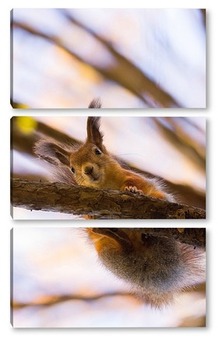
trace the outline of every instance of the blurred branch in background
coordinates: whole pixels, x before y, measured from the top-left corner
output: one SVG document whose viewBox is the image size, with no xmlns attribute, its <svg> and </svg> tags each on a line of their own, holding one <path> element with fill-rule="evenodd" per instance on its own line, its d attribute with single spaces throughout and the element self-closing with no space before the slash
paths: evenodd
<svg viewBox="0 0 218 350">
<path fill-rule="evenodd" d="M 95 64 L 91 61 L 89 61 L 89 57 L 87 55 L 86 61 L 84 58 L 68 47 L 63 43 L 61 38 L 50 35 L 35 29 L 29 25 L 13 21 L 13 28 L 23 30 L 28 33 L 49 41 L 52 44 L 64 50 L 68 54 L 83 64 L 91 67 L 97 71 L 105 79 L 113 81 L 122 86 L 134 94 L 150 107 L 181 107 L 169 94 L 162 89 L 144 74 L 141 70 L 119 53 L 107 42 L 101 37 L 93 32 L 93 31 L 77 21 L 65 11 L 64 12 L 65 16 L 74 24 L 80 27 L 91 35 L 100 43 L 104 46 L 104 49 L 108 50 L 113 57 L 114 62 L 112 66 L 107 66 L 104 68 L 99 65 Z M 14 103 L 12 98 L 12 106 L 15 107 Z"/>
<path fill-rule="evenodd" d="M 32 117 L 13 117 L 11 120 L 11 144 L 12 148 L 24 153 L 31 155 L 35 157 L 35 155 L 33 151 L 34 145 L 37 140 L 42 137 L 51 138 L 59 142 L 77 146 L 81 145 L 82 142 L 67 135 L 67 134 L 60 131 L 39 121 L 35 121 Z"/>
<path fill-rule="evenodd" d="M 91 302 L 97 301 L 101 299 L 115 297 L 126 297 L 134 299 L 136 299 L 136 297 L 132 294 L 128 292 L 105 292 L 105 293 L 87 296 L 81 295 L 72 294 L 70 295 L 44 295 L 39 298 L 28 303 L 24 303 L 14 300 L 12 300 L 12 304 L 11 306 L 14 310 L 19 309 L 30 307 L 49 307 L 54 305 L 60 303 L 71 301 L 81 301 L 90 303 Z"/>
<path fill-rule="evenodd" d="M 101 96 L 105 102 L 105 108 L 183 107 L 187 108 L 201 108 L 206 106 L 206 60 L 205 29 L 206 11 L 201 9 L 122 9 L 14 9 L 11 17 L 12 37 L 12 71 L 11 104 L 17 109 L 17 101 L 21 100 L 21 109 L 28 105 L 32 108 L 86 108 L 87 102 L 94 96 Z M 38 59 L 40 52 L 43 52 L 43 58 Z"/>
<path fill-rule="evenodd" d="M 103 75 L 108 78 L 115 81 L 129 90 L 136 95 L 145 102 L 148 106 L 165 107 L 180 107 L 178 103 L 175 99 L 162 89 L 156 84 L 147 76 L 135 65 L 131 62 L 124 56 L 119 53 L 111 44 L 99 35 L 89 28 L 80 22 L 72 14 L 70 14 L 65 10 L 61 10 L 68 20 L 75 25 L 80 27 L 91 35 L 105 47 L 110 53 L 113 57 L 116 63 L 110 68 L 112 69 L 103 71 Z"/>
<path fill-rule="evenodd" d="M 104 300 L 106 304 L 108 298 L 112 299 L 116 306 L 116 298 L 122 297 L 122 303 L 126 302 L 126 307 L 132 309 L 134 304 L 144 304 L 139 298 L 128 292 L 107 292 L 90 296 L 86 296 L 77 294 L 61 295 L 43 295 L 34 300 L 27 302 L 22 302 L 15 299 L 11 300 L 11 307 L 13 311 L 11 321 L 13 325 L 13 316 L 18 312 L 24 309 L 28 309 L 32 311 L 36 308 L 38 310 L 45 308 L 51 308 L 50 313 L 54 312 L 53 309 L 54 306 L 64 303 L 66 305 L 70 302 L 68 307 L 72 308 L 72 314 L 75 301 L 76 302 L 82 302 L 86 303 L 91 304 L 93 303 L 92 307 L 95 308 L 94 303 Z M 206 315 L 197 315 L 193 312 L 191 316 L 183 314 L 179 322 L 176 327 L 206 327 Z M 197 298 L 205 296 L 205 286 L 196 286 L 195 290 L 189 291 L 188 294 L 192 295 Z M 114 317 L 117 315 L 115 313 L 113 309 Z M 149 314 L 147 311 L 147 316 L 149 319 Z M 144 310 L 145 315 L 147 310 Z M 134 323 L 132 325 L 134 328 Z"/>
<path fill-rule="evenodd" d="M 180 152 L 188 158 L 197 166 L 204 172 L 206 171 L 206 157 L 205 146 L 200 140 L 196 138 L 196 134 L 199 133 L 201 134 L 201 141 L 204 136 L 204 132 L 195 124 L 191 123 L 190 119 L 186 118 L 177 118 L 152 118 L 153 121 L 157 126 L 159 130 L 163 135 L 166 140 L 172 144 L 172 146 L 176 148 Z M 194 129 L 190 132 L 190 128 Z"/>
<path fill-rule="evenodd" d="M 56 305 L 62 303 L 79 301 L 77 302 L 91 303 L 100 301 L 105 299 L 105 303 L 108 298 L 112 298 L 115 300 L 116 297 L 120 297 L 125 298 L 127 302 L 131 307 L 133 303 L 142 304 L 144 303 L 137 297 L 131 293 L 127 292 L 118 292 L 107 292 L 90 296 L 79 295 L 75 294 L 67 295 L 43 295 L 35 300 L 28 302 L 22 302 L 15 300 L 16 299 L 11 300 L 11 307 L 14 313 L 17 311 L 28 308 L 32 310 L 34 308 L 51 308 Z M 195 315 L 187 316 L 183 315 L 177 327 L 206 327 L 206 315 Z M 205 284 L 197 286 L 194 290 L 188 292 L 192 294 L 197 297 L 197 294 L 201 295 L 202 297 L 205 296 Z M 13 323 L 13 315 L 12 317 L 12 325 Z"/>
</svg>

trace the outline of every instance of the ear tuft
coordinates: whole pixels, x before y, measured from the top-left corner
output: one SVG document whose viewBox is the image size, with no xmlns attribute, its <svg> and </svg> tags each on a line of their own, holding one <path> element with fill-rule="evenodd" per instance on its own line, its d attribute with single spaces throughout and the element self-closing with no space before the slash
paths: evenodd
<svg viewBox="0 0 218 350">
<path fill-rule="evenodd" d="M 92 100 L 89 105 L 88 108 L 101 108 L 101 102 L 100 98 L 96 98 Z"/>
<path fill-rule="evenodd" d="M 103 141 L 103 133 L 100 132 L 100 117 L 88 117 L 87 122 L 87 142 L 89 142 L 97 145 L 101 150 L 101 148 Z"/>
</svg>

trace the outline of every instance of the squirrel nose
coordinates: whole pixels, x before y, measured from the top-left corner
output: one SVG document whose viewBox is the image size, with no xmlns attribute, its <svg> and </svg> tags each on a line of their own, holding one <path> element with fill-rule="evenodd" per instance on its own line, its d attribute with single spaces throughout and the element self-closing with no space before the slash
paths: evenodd
<svg viewBox="0 0 218 350">
<path fill-rule="evenodd" d="M 87 175 L 91 175 L 93 171 L 93 166 L 89 165 L 90 166 L 85 166 L 84 171 L 85 174 Z"/>
</svg>

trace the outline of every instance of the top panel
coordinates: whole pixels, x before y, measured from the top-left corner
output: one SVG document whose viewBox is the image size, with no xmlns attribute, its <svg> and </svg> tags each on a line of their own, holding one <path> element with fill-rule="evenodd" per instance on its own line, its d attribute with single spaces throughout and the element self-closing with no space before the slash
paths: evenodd
<svg viewBox="0 0 218 350">
<path fill-rule="evenodd" d="M 199 9 L 14 9 L 11 13 L 12 30 L 11 35 L 12 40 L 11 63 L 11 103 L 14 108 L 67 108 L 87 108 L 90 100 L 96 97 L 102 98 L 103 108 L 206 108 L 206 18 L 205 10 Z"/>
</svg>

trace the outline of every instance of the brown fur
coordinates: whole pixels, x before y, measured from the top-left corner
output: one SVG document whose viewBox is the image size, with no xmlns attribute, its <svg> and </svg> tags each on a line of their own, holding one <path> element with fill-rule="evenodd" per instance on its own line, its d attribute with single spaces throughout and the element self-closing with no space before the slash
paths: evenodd
<svg viewBox="0 0 218 350">
<path fill-rule="evenodd" d="M 110 189 L 133 192 L 156 198 L 170 201 L 172 200 L 172 196 L 166 193 L 158 180 L 154 179 L 150 179 L 142 176 L 132 171 L 123 168 L 108 152 L 103 143 L 103 135 L 100 129 L 100 117 L 88 117 L 87 122 L 87 138 L 85 143 L 77 149 L 71 148 L 50 140 L 39 140 L 36 144 L 34 150 L 37 155 L 52 164 L 57 166 L 59 168 L 58 175 L 59 173 L 58 182 L 62 171 L 63 175 L 63 182 L 70 177 L 69 172 L 72 171 L 71 178 L 74 183 L 83 186 L 104 189 Z M 93 100 L 88 107 L 93 108 L 100 108 L 101 105 L 99 100 Z"/>
<path fill-rule="evenodd" d="M 104 266 L 118 276 L 128 282 L 132 290 L 138 294 L 147 303 L 155 307 L 160 307 L 173 301 L 175 295 L 185 289 L 205 281 L 205 253 L 202 249 L 189 245 L 178 242 L 173 238 L 162 236 L 158 237 L 151 234 L 146 234 L 146 229 L 106 229 L 103 234 L 99 229 L 89 228 L 87 230 L 90 240 L 94 245 L 100 259 Z"/>
<path fill-rule="evenodd" d="M 133 290 L 143 298 L 146 303 L 159 307 L 172 301 L 175 294 L 189 287 L 205 280 L 205 254 L 201 249 L 181 243 L 167 237 L 156 237 L 144 234 L 147 229 L 109 229 L 104 235 L 93 229 L 87 229 L 89 239 L 94 245 L 100 259 L 105 266 L 117 276 L 127 281 Z M 87 121 L 87 138 L 84 144 L 76 149 L 68 145 L 59 144 L 54 140 L 39 140 L 36 144 L 34 149 L 36 154 L 51 164 L 53 168 L 52 172 L 55 179 L 66 183 L 102 189 L 110 189 L 133 192 L 164 200 L 172 200 L 172 196 L 166 193 L 162 185 L 155 179 L 149 179 L 129 170 L 123 168 L 109 153 L 103 143 L 103 135 L 100 129 L 100 117 L 89 117 Z M 94 100 L 90 103 L 89 108 L 101 108 L 100 100 Z"/>
</svg>

